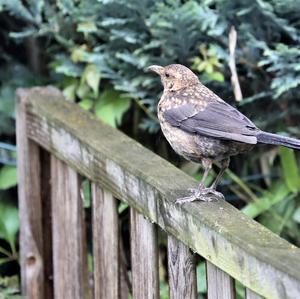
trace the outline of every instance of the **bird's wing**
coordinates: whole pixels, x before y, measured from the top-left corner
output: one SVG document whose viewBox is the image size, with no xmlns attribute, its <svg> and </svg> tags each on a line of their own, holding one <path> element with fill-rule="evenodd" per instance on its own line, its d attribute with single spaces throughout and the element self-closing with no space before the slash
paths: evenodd
<svg viewBox="0 0 300 299">
<path fill-rule="evenodd" d="M 163 115 L 166 121 L 173 126 L 178 127 L 187 132 L 228 140 L 232 140 L 252 144 L 256 144 L 257 140 L 256 136 L 259 130 L 251 121 L 236 109 L 225 102 L 220 101 L 209 102 L 205 108 L 196 106 L 192 104 L 184 104 L 171 109 L 166 110 Z"/>
</svg>

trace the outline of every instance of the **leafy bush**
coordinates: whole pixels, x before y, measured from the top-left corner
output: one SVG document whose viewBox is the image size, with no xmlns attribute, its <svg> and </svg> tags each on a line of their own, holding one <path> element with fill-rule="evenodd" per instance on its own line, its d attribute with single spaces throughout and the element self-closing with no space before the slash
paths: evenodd
<svg viewBox="0 0 300 299">
<path fill-rule="evenodd" d="M 119 127 L 161 154 L 175 160 L 172 152 L 162 140 L 158 146 L 156 141 L 159 136 L 156 107 L 161 89 L 158 79 L 147 72 L 146 67 L 151 64 L 182 63 L 192 68 L 199 76 L 202 81 L 227 101 L 236 105 L 260 127 L 275 132 L 284 132 L 300 137 L 299 127 L 300 57 L 299 39 L 300 25 L 298 18 L 300 11 L 299 2 L 290 0 L 202 0 L 167 0 L 163 1 L 145 0 L 76 0 L 44 1 L 0 0 L 0 37 L 2 41 L 0 48 L 0 127 L 1 142 L 10 144 L 14 143 L 14 91 L 17 86 L 29 86 L 41 84 L 53 84 L 61 88 L 68 99 L 77 102 L 82 107 L 95 113 L 99 118 L 113 126 Z M 262 147 L 246 157 L 247 161 L 236 156 L 222 188 L 232 200 L 239 199 L 236 203 L 250 216 L 257 219 L 278 233 L 299 245 L 300 206 L 296 201 L 300 187 L 296 155 L 291 151 Z M 232 25 L 237 30 L 238 38 L 236 53 L 237 70 L 244 98 L 241 102 L 235 103 L 231 85 L 228 64 L 228 34 Z M 13 165 L 15 155 L 7 151 L 7 144 L 0 152 L 0 162 Z M 194 175 L 193 166 L 179 163 L 185 170 Z M 0 182 L 4 180 L 1 174 L 6 171 L 3 167 L 0 173 Z M 12 180 L 7 186 L 16 182 Z"/>
</svg>

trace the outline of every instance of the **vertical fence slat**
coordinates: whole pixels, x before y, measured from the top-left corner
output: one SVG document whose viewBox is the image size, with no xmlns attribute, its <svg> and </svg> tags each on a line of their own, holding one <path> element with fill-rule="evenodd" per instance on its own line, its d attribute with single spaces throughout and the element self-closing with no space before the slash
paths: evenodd
<svg viewBox="0 0 300 299">
<path fill-rule="evenodd" d="M 94 266 L 94 299 L 117 299 L 119 296 L 118 292 L 119 282 L 119 266 L 118 219 L 116 202 L 111 193 L 92 183 L 92 208 L 93 244 Z"/>
<path fill-rule="evenodd" d="M 168 267 L 169 285 L 170 299 L 193 298 L 197 298 L 197 286 L 196 269 L 193 255 L 188 247 L 171 235 L 168 235 Z"/>
<path fill-rule="evenodd" d="M 46 151 L 40 148 L 41 173 L 41 185 L 42 207 L 42 211 L 43 241 L 43 246 L 44 268 L 44 299 L 53 299 L 53 272 L 52 249 L 53 244 L 52 241 L 52 231 L 51 194 L 51 185 L 50 181 L 51 177 L 50 160 L 50 154 Z"/>
<path fill-rule="evenodd" d="M 246 289 L 246 299 L 262 299 L 265 297 L 263 297 L 251 290 L 247 288 Z"/>
<path fill-rule="evenodd" d="M 21 269 L 22 293 L 24 297 L 34 299 L 44 298 L 43 248 L 42 233 L 42 216 L 41 193 L 40 166 L 39 146 L 27 138 L 26 115 L 25 103 L 27 95 L 26 90 L 18 90 L 17 95 L 17 115 L 16 119 L 17 139 L 18 171 L 18 177 L 19 181 L 18 190 L 20 221 L 20 259 Z"/>
<path fill-rule="evenodd" d="M 150 298 L 152 299 L 159 298 L 159 287 L 158 264 L 157 230 L 156 226 L 147 220 L 140 214 L 133 209 L 130 209 L 130 226 L 131 248 L 132 281 L 132 288 L 133 298 L 142 299 Z"/>
<path fill-rule="evenodd" d="M 235 297 L 235 287 L 234 280 L 226 273 L 220 269 L 209 262 L 207 260 L 206 264 L 207 274 L 207 298 L 210 299 L 234 299 Z"/>
<path fill-rule="evenodd" d="M 87 297 L 86 293 L 87 279 L 84 274 L 86 267 L 84 264 L 86 260 L 84 256 L 84 222 L 82 210 L 82 200 L 80 194 L 80 180 L 79 175 L 68 166 L 59 160 L 52 156 L 51 159 L 51 177 L 52 189 L 51 187 L 52 207 L 53 247 L 54 292 L 55 298 L 74 299 L 81 299 Z"/>
</svg>

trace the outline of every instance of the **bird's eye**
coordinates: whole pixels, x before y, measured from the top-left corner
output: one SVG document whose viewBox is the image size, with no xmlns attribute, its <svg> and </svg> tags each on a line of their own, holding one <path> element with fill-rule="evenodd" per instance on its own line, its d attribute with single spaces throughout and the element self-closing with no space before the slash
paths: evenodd
<svg viewBox="0 0 300 299">
<path fill-rule="evenodd" d="M 170 76 L 170 74 L 169 73 L 165 73 L 165 75 L 168 79 Z"/>
</svg>

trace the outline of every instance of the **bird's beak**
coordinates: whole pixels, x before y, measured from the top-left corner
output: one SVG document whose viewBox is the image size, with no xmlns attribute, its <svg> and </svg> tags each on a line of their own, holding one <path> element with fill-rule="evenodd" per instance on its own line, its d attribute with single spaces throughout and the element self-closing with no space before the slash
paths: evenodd
<svg viewBox="0 0 300 299">
<path fill-rule="evenodd" d="M 163 73 L 164 67 L 157 65 L 152 65 L 147 68 L 147 69 L 158 74 L 159 75 L 161 75 Z"/>
</svg>

